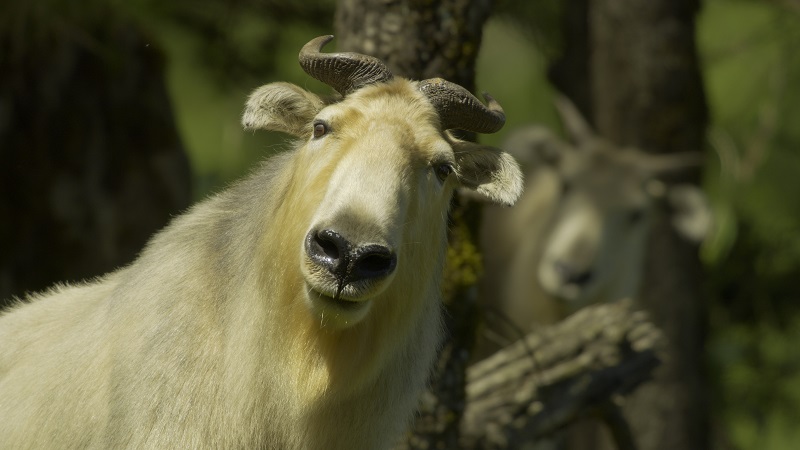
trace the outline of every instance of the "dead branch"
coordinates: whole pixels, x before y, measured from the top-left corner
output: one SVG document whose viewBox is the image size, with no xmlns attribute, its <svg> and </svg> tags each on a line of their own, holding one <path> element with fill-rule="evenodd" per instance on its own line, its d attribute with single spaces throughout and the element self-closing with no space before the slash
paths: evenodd
<svg viewBox="0 0 800 450">
<path fill-rule="evenodd" d="M 461 427 L 461 447 L 469 449 L 494 449 L 507 448 L 548 435 L 590 412 L 607 410 L 613 402 L 649 379 L 663 357 L 664 340 L 660 331 L 648 321 L 645 313 L 633 310 L 631 301 L 587 307 L 552 327 L 530 335 L 471 367 L 467 374 L 467 405 Z M 625 442 L 630 430 L 612 430 L 622 448 L 633 448 L 633 442 Z"/>
</svg>

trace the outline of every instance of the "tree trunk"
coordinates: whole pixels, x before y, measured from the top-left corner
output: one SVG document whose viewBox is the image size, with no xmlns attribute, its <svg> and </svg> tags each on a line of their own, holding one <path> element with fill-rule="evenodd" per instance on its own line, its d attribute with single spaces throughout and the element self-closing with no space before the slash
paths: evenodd
<svg viewBox="0 0 800 450">
<path fill-rule="evenodd" d="M 480 48 L 483 26 L 489 16 L 491 1 L 450 0 L 381 2 L 366 0 L 340 0 L 336 13 L 335 25 L 339 51 L 354 51 L 378 57 L 385 61 L 394 74 L 413 79 L 441 77 L 475 91 L 475 62 Z M 477 309 L 475 282 L 480 269 L 475 258 L 479 206 L 460 202 L 456 198 L 451 216 L 451 231 L 445 291 L 447 341 L 441 351 L 429 391 L 424 395 L 415 425 L 401 448 L 458 448 L 459 426 L 465 404 L 465 372 L 473 342 Z"/>
<path fill-rule="evenodd" d="M 695 16 L 699 7 L 697 0 L 598 0 L 590 3 L 589 22 L 592 57 L 590 63 L 591 87 L 595 124 L 600 134 L 621 145 L 632 145 L 651 152 L 700 151 L 704 146 L 707 113 L 695 42 Z M 649 312 L 657 326 L 663 330 L 670 345 L 668 362 L 660 369 L 655 382 L 638 391 L 624 408 L 641 449 L 706 449 L 709 445 L 708 427 L 709 423 L 703 360 L 706 307 L 700 296 L 701 268 L 696 247 L 677 236 L 669 222 L 669 215 L 665 205 L 660 205 L 649 243 L 644 283 L 640 298 L 642 307 Z M 681 181 L 698 182 L 700 173 L 683 174 Z"/>
<path fill-rule="evenodd" d="M 481 43 L 483 27 L 490 14 L 491 0 L 404 0 L 389 2 L 365 0 L 339 0 L 335 18 L 335 26 L 340 50 L 361 52 L 381 58 L 395 74 L 414 79 L 441 77 L 458 84 L 472 91 L 475 83 L 475 63 Z"/>
<path fill-rule="evenodd" d="M 561 22 L 562 46 L 560 54 L 549 66 L 548 79 L 560 92 L 569 97 L 575 106 L 582 112 L 582 116 L 591 123 L 593 118 L 593 109 L 590 84 L 590 49 L 588 13 L 590 7 L 589 0 L 562 0 L 564 4 Z"/>
<path fill-rule="evenodd" d="M 15 0 L 4 7 L 0 36 L 0 307 L 12 297 L 44 288 L 58 281 L 73 281 L 100 275 L 132 261 L 152 233 L 165 225 L 171 215 L 188 206 L 190 199 L 190 171 L 176 128 L 164 82 L 164 64 L 153 40 L 110 8 L 94 1 L 75 9 L 53 3 L 46 7 L 24 0 Z"/>
</svg>

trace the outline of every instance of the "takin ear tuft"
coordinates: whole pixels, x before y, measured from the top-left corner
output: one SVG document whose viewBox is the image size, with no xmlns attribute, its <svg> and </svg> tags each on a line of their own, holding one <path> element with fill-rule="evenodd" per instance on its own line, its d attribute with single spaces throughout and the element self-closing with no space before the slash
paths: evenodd
<svg viewBox="0 0 800 450">
<path fill-rule="evenodd" d="M 492 202 L 512 207 L 523 191 L 523 177 L 519 166 L 514 158 L 509 154 L 499 149 L 464 141 L 455 141 L 453 145 L 457 166 L 458 177 L 462 186 L 474 190 Z"/>
<path fill-rule="evenodd" d="M 277 82 L 261 86 L 251 93 L 246 102 L 242 118 L 242 125 L 247 130 L 261 129 L 284 132 L 299 137 L 305 136 L 310 130 L 310 125 L 317 113 L 324 107 L 324 103 L 318 96 L 290 83 Z"/>
<path fill-rule="evenodd" d="M 712 227 L 713 221 L 713 214 L 707 198 L 701 188 L 688 184 L 682 184 L 669 187 L 666 197 L 672 209 L 672 225 L 680 235 L 691 242 L 699 243 L 703 241 Z"/>
</svg>

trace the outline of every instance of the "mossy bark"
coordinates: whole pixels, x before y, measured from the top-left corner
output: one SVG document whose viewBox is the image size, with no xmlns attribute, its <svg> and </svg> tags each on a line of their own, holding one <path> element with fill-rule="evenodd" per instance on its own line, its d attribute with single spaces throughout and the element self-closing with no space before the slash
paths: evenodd
<svg viewBox="0 0 800 450">
<path fill-rule="evenodd" d="M 382 58 L 394 74 L 417 80 L 439 76 L 475 92 L 475 64 L 481 42 L 483 27 L 489 16 L 491 0 L 405 0 L 393 2 L 379 2 L 364 0 L 339 0 L 335 21 L 338 50 L 359 52 Z M 447 290 L 445 319 L 447 339 L 441 351 L 429 391 L 425 395 L 414 427 L 400 447 L 405 448 L 458 448 L 460 422 L 465 406 L 465 372 L 474 338 L 476 315 L 476 291 L 474 287 L 475 276 L 480 270 L 473 253 L 479 224 L 477 206 L 455 199 L 451 216 L 451 241 L 446 278 Z M 475 138 L 465 134 L 464 138 Z"/>
</svg>

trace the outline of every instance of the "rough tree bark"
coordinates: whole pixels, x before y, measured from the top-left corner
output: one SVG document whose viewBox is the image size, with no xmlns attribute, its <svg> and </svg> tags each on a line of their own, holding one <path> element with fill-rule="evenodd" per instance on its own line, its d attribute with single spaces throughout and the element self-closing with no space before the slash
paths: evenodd
<svg viewBox="0 0 800 450">
<path fill-rule="evenodd" d="M 335 28 L 338 40 L 338 48 L 349 51 L 356 51 L 376 56 L 384 60 L 395 74 L 416 79 L 430 78 L 440 76 L 473 91 L 475 82 L 475 63 L 480 47 L 483 27 L 490 14 L 491 0 L 402 0 L 385 2 L 365 0 L 340 0 L 336 11 Z"/>
<path fill-rule="evenodd" d="M 178 136 L 164 82 L 164 63 L 154 40 L 109 7 L 93 1 L 74 9 L 52 2 L 46 6 L 21 0 L 13 0 L 0 8 L 0 180 L 0 307 L 14 295 L 45 288 L 56 281 L 72 281 L 100 275 L 132 260 L 149 236 L 168 222 L 170 215 L 188 206 L 190 199 L 190 175 L 188 161 Z"/>
<path fill-rule="evenodd" d="M 653 0 L 644 2 L 632 0 L 571 0 L 572 11 L 583 11 L 583 19 L 571 18 L 565 31 L 572 36 L 572 41 L 567 40 L 564 57 L 550 71 L 554 83 L 567 93 L 577 94 L 579 104 L 601 134 L 622 145 L 633 145 L 650 152 L 697 151 L 703 148 L 707 113 L 695 42 L 695 16 L 699 8 L 698 0 Z M 670 345 L 668 363 L 660 369 L 656 382 L 642 388 L 627 403 L 625 410 L 641 449 L 708 449 L 708 416 L 703 359 L 706 308 L 699 294 L 702 270 L 697 255 L 697 248 L 677 237 L 668 221 L 666 206 L 660 205 L 649 244 L 645 278 L 640 303 L 651 315 L 657 326 L 663 329 Z M 588 67 L 588 79 L 569 77 L 564 68 L 582 66 Z M 682 174 L 680 181 L 697 183 L 700 173 Z"/>
<path fill-rule="evenodd" d="M 475 91 L 475 63 L 480 47 L 483 27 L 490 14 L 491 0 L 403 0 L 391 2 L 381 2 L 366 0 L 339 0 L 335 18 L 338 50 L 359 52 L 376 56 L 386 61 L 392 73 L 414 79 L 441 77 Z M 441 352 L 429 392 L 424 395 L 416 424 L 403 444 L 402 448 L 458 448 L 459 426 L 464 408 L 465 372 L 473 342 L 477 310 L 474 283 L 478 271 L 475 247 L 479 214 L 476 206 L 456 200 L 451 218 L 451 243 L 448 258 L 445 322 L 448 338 Z"/>
<path fill-rule="evenodd" d="M 587 307 L 555 325 L 534 333 L 468 368 L 467 407 L 462 424 L 462 449 L 492 449 L 521 448 L 525 444 L 550 435 L 588 414 L 615 418 L 612 428 L 620 450 L 636 448 L 627 423 L 619 415 L 614 398 L 627 394 L 652 377 L 653 370 L 660 364 L 665 343 L 661 332 L 650 323 L 643 312 L 635 310 L 629 300 Z"/>
</svg>

